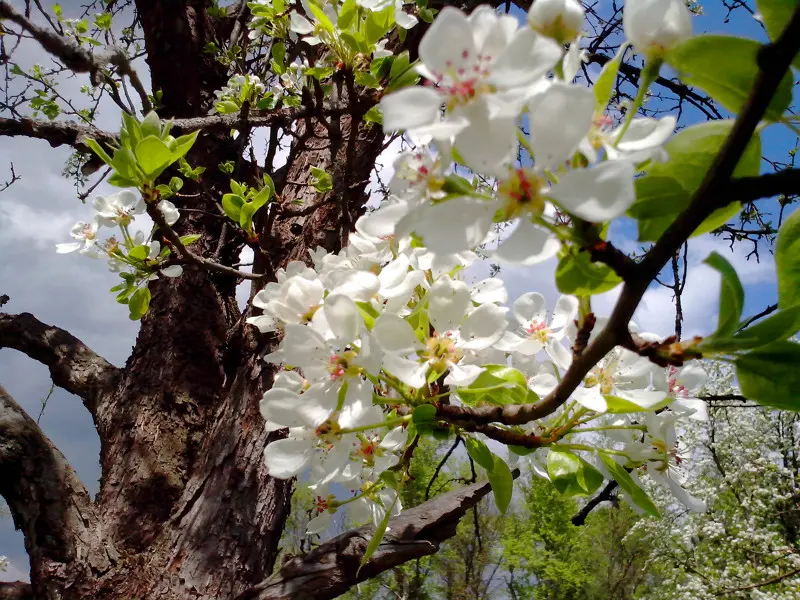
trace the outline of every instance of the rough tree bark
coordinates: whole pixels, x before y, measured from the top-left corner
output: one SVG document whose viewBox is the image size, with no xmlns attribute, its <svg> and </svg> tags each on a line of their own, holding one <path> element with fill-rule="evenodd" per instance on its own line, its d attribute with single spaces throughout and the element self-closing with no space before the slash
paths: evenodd
<svg viewBox="0 0 800 600">
<path fill-rule="evenodd" d="M 473 486 L 402 516 L 371 561 L 356 575 L 359 557 L 366 547 L 367 529 L 352 532 L 304 557 L 296 557 L 272 576 L 291 495 L 291 482 L 272 479 L 265 472 L 261 453 L 270 439 L 257 408 L 261 395 L 271 384 L 273 372 L 260 358 L 276 342 L 247 326 L 235 300 L 236 279 L 188 267 L 181 278 L 150 283 L 153 299 L 125 368 L 114 368 L 72 336 L 29 315 L 0 315 L 0 347 L 12 347 L 49 366 L 55 383 L 83 398 L 94 419 L 101 442 L 101 490 L 93 502 L 62 456 L 16 403 L 0 388 L 0 491 L 8 500 L 17 526 L 23 530 L 31 562 L 31 584 L 2 584 L 0 598 L 227 599 L 243 594 L 248 598 L 327 598 L 341 593 L 356 582 L 409 559 L 434 552 L 442 540 L 450 536 L 463 512 L 489 491 L 488 486 Z M 364 109 L 330 119 L 327 124 L 311 116 L 296 122 L 287 165 L 274 174 L 281 206 L 259 224 L 260 248 L 254 270 L 267 273 L 294 260 L 309 260 L 308 250 L 321 246 L 332 252 L 339 249 L 367 201 L 366 186 L 384 139 L 381 128 L 361 121 Z M 136 0 L 154 90 L 163 92 L 162 118 L 193 119 L 205 117 L 213 103 L 213 91 L 227 83 L 227 69 L 202 50 L 208 42 L 224 38 L 234 27 L 231 19 L 210 19 L 205 0 L 175 2 Z M 241 158 L 242 145 L 220 127 L 207 128 L 188 157 L 191 163 L 208 167 L 200 186 L 187 184 L 182 208 L 200 208 L 206 212 L 186 212 L 176 227 L 179 234 L 198 233 L 203 237 L 192 247 L 197 253 L 231 265 L 245 244 L 213 213 L 229 181 L 215 166 L 230 159 L 236 162 L 240 181 L 259 178 L 259 166 Z M 5 119 L 0 133 L 35 137 L 80 148 L 86 134 L 108 142 L 114 136 L 73 126 L 53 127 Z M 311 165 L 328 170 L 334 176 L 334 191 L 319 195 L 309 183 Z M 352 104 L 375 100 L 352 98 L 353 87 L 341 93 Z"/>
</svg>

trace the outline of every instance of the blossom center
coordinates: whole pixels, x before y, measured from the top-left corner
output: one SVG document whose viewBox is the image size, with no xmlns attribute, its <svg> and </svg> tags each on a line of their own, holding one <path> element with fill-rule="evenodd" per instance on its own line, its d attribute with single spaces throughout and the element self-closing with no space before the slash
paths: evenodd
<svg viewBox="0 0 800 600">
<path fill-rule="evenodd" d="M 357 375 L 359 371 L 358 367 L 352 364 L 356 356 L 355 352 L 351 351 L 346 351 L 339 354 L 330 355 L 328 370 L 332 381 L 337 381 L 346 376 L 353 376 Z"/>
<path fill-rule="evenodd" d="M 544 200 L 541 192 L 545 185 L 545 181 L 530 170 L 520 168 L 511 170 L 510 176 L 499 185 L 498 192 L 499 197 L 504 200 L 503 215 L 505 221 L 526 214 L 533 216 L 540 216 L 544 210 Z"/>
<path fill-rule="evenodd" d="M 448 111 L 460 105 L 466 105 L 479 96 L 486 93 L 491 93 L 495 91 L 494 87 L 488 83 L 487 79 L 490 74 L 489 65 L 494 58 L 489 55 L 478 54 L 470 65 L 465 65 L 457 68 L 450 62 L 446 63 L 446 72 L 432 72 L 435 79 L 431 82 L 426 82 L 430 85 L 435 85 L 441 94 L 445 96 Z M 461 56 L 465 60 L 469 59 L 469 52 L 465 49 Z"/>
<path fill-rule="evenodd" d="M 600 394 L 607 395 L 612 393 L 615 382 L 615 378 L 609 370 L 601 367 L 594 367 L 584 381 L 586 387 L 590 387 L 599 386 Z"/>
<path fill-rule="evenodd" d="M 426 360 L 430 362 L 435 371 L 444 371 L 449 363 L 456 363 L 463 357 L 463 353 L 456 347 L 455 341 L 448 332 L 447 334 L 434 336 L 428 339 L 426 343 L 426 348 L 423 355 Z"/>
<path fill-rule="evenodd" d="M 551 333 L 550 329 L 543 321 L 533 321 L 525 328 L 531 339 L 537 340 L 543 344 L 547 341 L 548 337 Z"/>
</svg>

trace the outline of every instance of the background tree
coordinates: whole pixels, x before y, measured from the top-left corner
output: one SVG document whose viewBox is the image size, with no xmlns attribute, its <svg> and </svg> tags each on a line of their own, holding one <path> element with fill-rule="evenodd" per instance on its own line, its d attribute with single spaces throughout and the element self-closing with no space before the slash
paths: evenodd
<svg viewBox="0 0 800 600">
<path fill-rule="evenodd" d="M 136 126 L 127 118 L 122 134 L 102 131 L 92 125 L 100 95 L 105 93 L 128 118 L 155 109 L 161 119 L 171 119 L 174 137 L 192 149 L 168 174 L 182 175 L 181 183 L 146 187 L 149 201 L 168 194 L 183 216 L 173 229 L 166 212 L 149 203 L 147 212 L 159 229 L 160 243 L 174 251 L 167 268 L 184 266 L 182 277 L 147 281 L 135 291 L 123 286 L 133 318 L 144 315 L 137 342 L 124 368 L 115 367 L 67 332 L 25 313 L 0 315 L 0 346 L 17 349 L 48 366 L 54 383 L 82 398 L 101 438 L 101 491 L 93 501 L 63 456 L 5 390 L 0 387 L 0 488 L 24 537 L 31 560 L 31 585 L 5 585 L 0 593 L 45 598 L 199 598 L 331 597 L 389 568 L 434 553 L 441 541 L 454 535 L 458 521 L 491 490 L 481 481 L 436 497 L 396 517 L 378 551 L 360 568 L 370 529 L 355 530 L 288 561 L 272 577 L 290 504 L 292 482 L 268 477 L 262 458 L 263 448 L 286 432 L 265 432 L 257 404 L 275 374 L 261 358 L 277 346 L 275 336 L 260 336 L 247 324 L 234 296 L 240 280 L 252 281 L 251 298 L 291 260 L 308 260 L 310 250 L 339 251 L 365 205 L 367 183 L 386 140 L 373 111 L 389 76 L 368 72 L 358 53 L 350 64 L 328 64 L 329 55 L 304 41 L 276 44 L 269 24 L 288 10 L 258 3 L 221 6 L 209 1 L 161 2 L 138 0 L 88 4 L 84 18 L 68 19 L 60 7 L 48 13 L 39 2 L 0 3 L 7 74 L 0 134 L 40 138 L 54 146 L 69 145 L 79 152 L 67 167 L 78 178 L 91 176 L 100 164 L 90 151 L 124 142 Z M 545 406 L 562 403 L 588 369 L 619 342 L 632 343 L 617 337 L 650 283 L 707 214 L 700 198 L 638 266 L 611 246 L 592 246 L 593 259 L 609 264 L 626 283 L 627 298 L 604 334 L 593 340 L 570 379 L 545 399 Z M 729 184 L 736 163 L 777 84 L 796 51 L 789 34 L 776 45 L 774 65 L 762 70 L 764 99 L 755 99 L 731 142 L 735 151 L 722 155 L 711 188 Z M 229 78 L 237 73 L 279 78 L 285 87 L 297 86 L 294 59 L 307 59 L 305 86 L 281 98 L 246 96 L 244 83 Z M 588 9 L 596 32 L 588 47 L 591 62 L 610 61 L 621 19 L 616 5 L 610 18 Z M 275 197 L 268 210 L 241 220 L 242 206 L 226 206 L 232 178 Z M 20 44 L 38 44 L 51 55 L 55 66 L 26 71 L 12 59 Z M 397 55 L 414 61 L 425 24 L 406 32 L 394 31 L 386 45 Z M 489 421 L 480 407 L 471 413 L 441 404 L 435 416 L 479 428 Z M 85 104 L 59 94 L 58 77 L 74 74 L 86 79 Z M 680 100 L 707 106 L 711 100 L 664 78 L 655 83 Z M 490 558 L 471 548 L 470 574 L 454 574 L 449 582 L 469 587 Z M 783 177 L 750 182 L 752 200 L 764 194 L 763 181 L 774 182 L 768 190 L 794 192 L 792 171 Z M 267 150 L 257 154 L 251 135 L 268 126 Z M 246 246 L 254 253 L 252 271 L 239 270 L 240 254 Z M 422 4 L 412 9 L 427 23 L 440 6 Z M 147 63 L 151 88 L 148 93 L 137 71 L 139 57 Z M 620 71 L 633 79 L 640 71 L 635 58 Z M 289 150 L 284 166 L 276 166 L 280 149 Z M 141 124 L 153 131 L 162 125 L 151 120 Z M 503 428 L 479 429 L 503 437 Z M 116 30 L 115 18 L 131 25 Z M 63 114 L 78 121 L 57 120 Z"/>
</svg>

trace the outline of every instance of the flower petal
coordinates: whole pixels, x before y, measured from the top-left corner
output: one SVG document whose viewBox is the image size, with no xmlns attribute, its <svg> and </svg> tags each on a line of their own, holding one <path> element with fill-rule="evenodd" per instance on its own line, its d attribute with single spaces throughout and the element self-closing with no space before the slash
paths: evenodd
<svg viewBox="0 0 800 600">
<path fill-rule="evenodd" d="M 497 306 L 493 304 L 483 304 L 468 314 L 461 328 L 460 334 L 463 348 L 470 350 L 483 350 L 489 348 L 502 337 L 506 330 L 507 320 L 505 315 L 507 308 Z"/>
<path fill-rule="evenodd" d="M 528 28 L 522 28 L 514 37 L 502 53 L 491 66 L 490 82 L 501 88 L 510 88 L 532 83 L 543 76 L 561 60 L 562 50 L 558 43 L 551 39 L 540 35 Z"/>
<path fill-rule="evenodd" d="M 535 225 L 522 218 L 509 238 L 502 242 L 499 248 L 493 254 L 498 260 L 508 263 L 528 266 L 540 263 L 554 256 L 560 248 L 560 242 L 546 230 Z"/>
<path fill-rule="evenodd" d="M 268 474 L 279 479 L 287 479 L 302 473 L 310 464 L 313 452 L 313 441 L 288 438 L 271 441 L 264 450 L 264 457 Z"/>
<path fill-rule="evenodd" d="M 427 204 L 416 212 L 416 222 L 413 226 L 413 230 L 422 237 L 426 247 L 437 254 L 450 254 L 473 249 L 483 243 L 491 228 L 495 209 L 493 203 L 471 197 L 459 197 L 435 204 Z"/>
<path fill-rule="evenodd" d="M 634 167 L 626 161 L 609 161 L 588 169 L 574 170 L 562 176 L 558 184 L 551 188 L 549 195 L 567 211 L 590 222 L 601 222 L 621 216 L 631 205 L 636 198 L 633 183 Z"/>
<path fill-rule="evenodd" d="M 380 109 L 382 113 L 384 131 L 388 133 L 399 130 L 412 129 L 434 124 L 439 120 L 439 109 L 442 103 L 442 97 L 433 89 L 419 86 L 414 86 L 391 93 L 383 97 L 380 103 Z"/>
<path fill-rule="evenodd" d="M 533 150 L 536 169 L 541 170 L 554 168 L 571 157 L 592 126 L 595 99 L 592 90 L 583 86 L 567 84 L 562 82 L 555 82 L 544 92 L 536 95 L 528 102 L 529 114 L 530 142 Z"/>
<path fill-rule="evenodd" d="M 428 296 L 428 316 L 437 334 L 442 335 L 446 332 L 457 329 L 471 305 L 471 299 L 467 285 L 463 281 L 454 280 L 446 275 L 437 280 L 430 289 Z"/>
</svg>

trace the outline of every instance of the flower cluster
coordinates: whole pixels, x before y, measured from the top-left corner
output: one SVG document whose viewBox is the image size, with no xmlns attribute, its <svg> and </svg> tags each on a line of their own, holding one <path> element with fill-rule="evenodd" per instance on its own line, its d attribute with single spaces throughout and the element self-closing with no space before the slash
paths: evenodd
<svg viewBox="0 0 800 600">
<path fill-rule="evenodd" d="M 239 111 L 242 105 L 246 102 L 256 105 L 264 95 L 266 87 L 261 81 L 259 77 L 254 75 L 235 75 L 229 79 L 227 86 L 214 92 L 216 97 L 215 110 L 222 114 L 226 114 Z"/>
<path fill-rule="evenodd" d="M 390 199 L 403 207 L 402 231 L 419 235 L 427 247 L 442 252 L 459 252 L 483 243 L 495 222 L 516 221 L 516 229 L 495 252 L 500 261 L 530 265 L 556 255 L 565 232 L 559 226 L 564 215 L 596 224 L 622 216 L 635 200 L 634 174 L 647 163 L 667 158 L 663 146 L 675 128 L 675 117 L 628 119 L 616 129 L 604 112 L 607 98 L 600 103 L 591 89 L 571 83 L 580 62 L 575 60 L 582 12 L 578 3 L 559 0 L 536 2 L 529 12 L 529 26 L 520 26 L 514 18 L 482 5 L 468 16 L 453 7 L 445 7 L 420 43 L 418 71 L 428 85 L 402 89 L 381 99 L 385 131 L 403 130 L 416 140 L 432 140 L 439 153 L 434 157 L 424 149 L 401 165 L 411 184 Z M 440 184 L 441 166 L 451 163 L 453 156 L 477 174 L 496 182 L 496 194 L 482 194 L 469 185 Z M 516 160 L 519 142 L 528 152 L 533 161 L 529 166 Z M 571 42 L 570 50 L 562 57 L 562 43 Z M 552 79 L 546 75 L 554 69 L 563 76 Z"/>
<path fill-rule="evenodd" d="M 394 233 L 399 204 L 390 204 L 359 219 L 347 247 L 335 255 L 319 250 L 312 255 L 314 268 L 294 261 L 253 298 L 253 305 L 261 314 L 247 319 L 262 332 L 276 332 L 283 338 L 277 350 L 264 359 L 284 366 L 260 405 L 269 430 L 288 428 L 288 437 L 271 442 L 264 453 L 270 475 L 281 478 L 304 476 L 320 497 L 320 516 L 309 528 L 319 533 L 340 506 L 351 505 L 379 518 L 399 506 L 396 492 L 406 473 L 405 450 L 415 436 L 436 427 L 464 435 L 473 435 L 434 417 L 437 402 L 468 407 L 538 398 L 552 391 L 571 363 L 579 306 L 577 298 L 562 295 L 549 319 L 543 295 L 527 292 L 507 308 L 507 293 L 500 279 L 491 278 L 469 285 L 458 275 L 478 258 L 474 252 L 438 253 Z M 626 349 L 614 349 L 587 376 L 569 404 L 547 420 L 532 422 L 525 430 L 591 456 L 605 452 L 622 460 L 622 464 L 669 487 L 693 508 L 701 508 L 682 489 L 674 468 L 677 459 L 674 420 L 687 416 L 697 417 L 701 407 L 690 398 L 697 385 L 695 371 L 671 372 Z M 391 183 L 392 189 L 429 185 L 436 177 L 436 165 L 415 154 L 400 157 L 400 166 L 414 164 L 416 173 L 429 168 L 428 184 L 408 177 L 408 171 L 399 167 Z M 577 443 L 598 430 L 610 435 L 605 445 Z M 547 447 L 532 453 L 530 460 L 547 462 Z M 332 483 L 351 492 L 343 497 L 330 493 Z"/>
<path fill-rule="evenodd" d="M 108 270 L 119 273 L 124 282 L 110 290 L 118 293 L 117 301 L 127 304 L 137 292 L 146 292 L 148 282 L 158 278 L 159 274 L 168 277 L 179 277 L 183 271 L 181 265 L 170 262 L 171 250 L 141 231 L 135 229 L 135 218 L 145 213 L 145 201 L 138 193 L 128 190 L 124 190 L 115 194 L 97 197 L 91 202 L 96 214 L 90 222 L 78 222 L 72 227 L 70 235 L 76 242 L 56 244 L 56 252 L 63 254 L 76 252 L 91 258 L 107 258 Z M 179 211 L 170 200 L 160 200 L 156 207 L 170 226 L 176 223 L 180 217 Z M 113 235 L 105 239 L 99 239 L 100 228 L 117 228 L 120 236 Z M 191 235 L 181 240 L 185 243 L 192 243 Z M 132 316 L 141 317 L 132 305 Z"/>
</svg>

